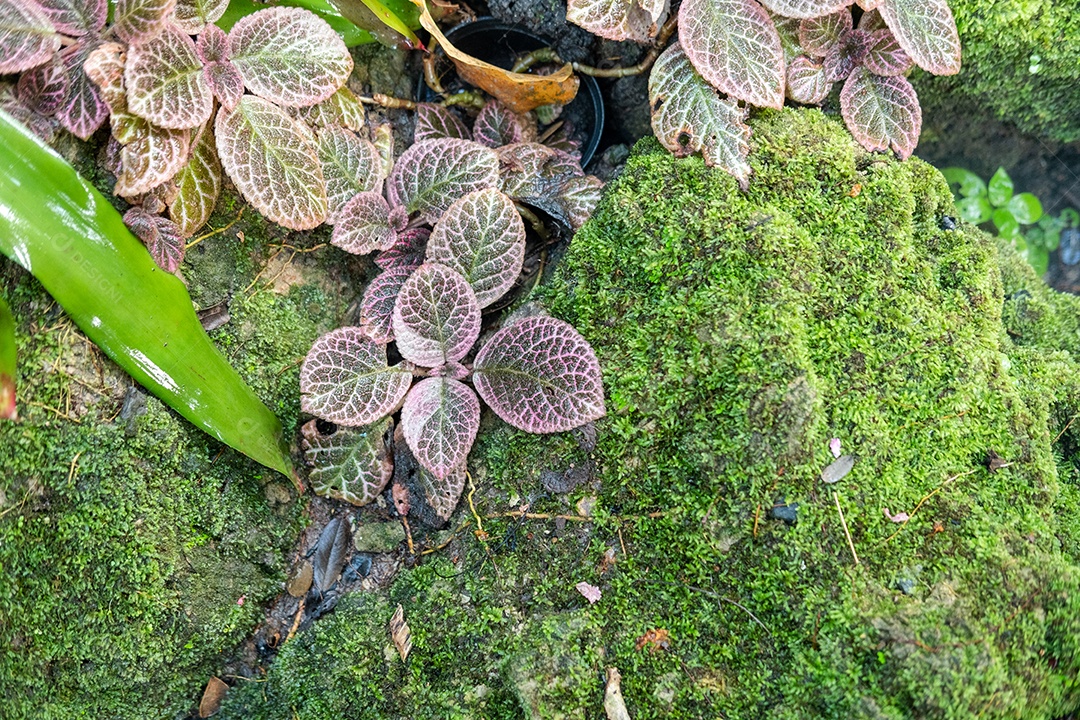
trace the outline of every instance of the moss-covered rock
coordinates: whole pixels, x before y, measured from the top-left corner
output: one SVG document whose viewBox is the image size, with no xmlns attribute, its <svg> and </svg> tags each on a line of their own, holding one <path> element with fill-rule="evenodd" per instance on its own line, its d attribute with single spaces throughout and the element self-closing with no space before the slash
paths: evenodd
<svg viewBox="0 0 1080 720">
<path fill-rule="evenodd" d="M 958 76 L 934 77 L 920 72 L 914 79 L 923 107 L 936 114 L 964 112 L 965 105 L 980 108 L 1028 133 L 1063 142 L 1080 140 L 1080 96 L 1076 91 L 1080 78 L 1080 17 L 1074 5 L 1049 0 L 950 0 L 963 48 L 963 66 Z"/>
<path fill-rule="evenodd" d="M 604 667 L 618 667 L 633 718 L 1058 717 L 1080 706 L 1080 543 L 1077 411 L 1080 301 L 1047 291 L 1020 260 L 975 228 L 941 229 L 953 203 L 945 183 L 930 165 L 863 153 L 839 124 L 810 109 L 763 113 L 754 123 L 753 180 L 746 194 L 726 175 L 643 142 L 540 295 L 554 313 L 574 323 L 596 348 L 604 370 L 609 416 L 597 424 L 595 451 L 588 435 L 529 436 L 498 424 L 486 429 L 470 461 L 479 489 L 452 521 L 459 539 L 400 575 L 384 595 L 353 597 L 285 647 L 264 683 L 245 683 L 226 701 L 225 718 L 409 717 L 566 718 L 601 716 Z M 539 476 L 572 464 L 587 467 L 593 478 L 567 496 L 544 493 Z M 413 631 L 413 651 L 404 665 L 393 651 L 386 623 L 399 602 Z M 834 486 L 820 481 L 835 436 L 856 460 L 853 471 Z M 601 588 L 602 598 L 592 606 L 573 586 L 583 580 Z M 795 523 L 769 517 L 774 505 L 798 503 Z M 525 503 L 540 519 L 506 516 Z"/>
</svg>

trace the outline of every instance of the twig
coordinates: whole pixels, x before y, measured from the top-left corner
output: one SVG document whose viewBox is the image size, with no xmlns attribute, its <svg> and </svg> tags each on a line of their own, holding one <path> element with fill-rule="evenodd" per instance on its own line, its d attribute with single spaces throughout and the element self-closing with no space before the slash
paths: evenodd
<svg viewBox="0 0 1080 720">
<path fill-rule="evenodd" d="M 285 640 L 286 643 L 293 638 L 299 627 L 303 614 L 305 606 L 305 598 L 301 598 L 294 620 Z"/>
<path fill-rule="evenodd" d="M 490 519 L 495 518 L 503 518 L 507 517 L 512 518 L 541 519 L 549 520 L 556 519 L 561 519 L 571 521 L 591 522 L 595 518 L 577 515 L 540 513 L 520 511 L 507 511 L 505 512 L 489 514 L 485 516 Z"/>
<path fill-rule="evenodd" d="M 77 463 L 83 451 L 79 451 L 73 458 L 70 466 L 68 475 L 67 480 L 70 483 L 74 478 L 76 474 L 77 470 Z"/>
<path fill-rule="evenodd" d="M 385 108 L 398 109 L 415 110 L 417 106 L 416 102 L 411 100 L 392 97 L 381 93 L 374 93 L 371 97 L 359 96 L 358 98 L 362 103 L 378 105 Z"/>
<path fill-rule="evenodd" d="M 1057 435 L 1052 442 L 1051 445 L 1054 445 L 1071 426 L 1076 419 L 1080 417 L 1080 413 L 1073 415 L 1070 419 L 1066 425 Z"/>
<path fill-rule="evenodd" d="M 193 240 L 185 245 L 185 250 L 189 249 L 206 239 L 215 235 L 220 234 L 225 232 L 238 222 L 243 214 L 245 208 L 241 207 L 240 211 L 233 220 L 221 228 L 212 231 L 193 239 Z"/>
<path fill-rule="evenodd" d="M 410 527 L 406 516 L 402 516 L 401 518 L 406 534 L 407 544 L 410 555 L 416 555 Z"/>
<path fill-rule="evenodd" d="M 860 562 L 855 549 L 839 500 L 838 494 L 834 489 L 833 495 L 836 506 L 838 510 L 843 529 L 852 555 L 854 560 L 855 565 L 859 565 Z"/>
<path fill-rule="evenodd" d="M 453 532 L 448 540 L 437 546 L 420 551 L 420 555 L 430 554 L 438 551 L 444 548 L 454 541 L 462 530 L 472 522 L 467 520 Z"/>
<path fill-rule="evenodd" d="M 423 60 L 424 80 L 428 87 L 437 94 L 441 95 L 445 92 L 442 85 L 441 80 L 436 71 L 435 52 L 439 45 L 438 38 L 432 35 L 429 40 L 428 48 Z"/>
<path fill-rule="evenodd" d="M 515 207 L 519 213 L 525 220 L 529 222 L 533 230 L 546 242 L 550 239 L 550 235 L 545 225 L 533 211 L 522 203 L 514 202 Z"/>
<path fill-rule="evenodd" d="M 624 557 L 628 557 L 628 555 L 621 531 L 621 524 L 616 526 L 618 538 L 620 543 L 620 547 L 622 551 Z"/>
<path fill-rule="evenodd" d="M 487 538 L 487 534 L 483 528 L 481 519 L 476 510 L 473 498 L 476 489 L 468 470 L 465 471 L 470 490 L 467 499 L 472 513 L 477 525 L 475 533 L 476 537 L 482 540 Z"/>
<path fill-rule="evenodd" d="M 756 507 L 755 511 L 753 527 L 752 534 L 755 539 L 757 537 L 757 533 L 761 507 L 760 502 Z"/>
<path fill-rule="evenodd" d="M 888 542 L 901 532 L 914 516 L 926 501 L 941 491 L 945 486 L 962 477 L 978 472 L 982 468 L 977 468 L 947 478 L 942 484 L 922 498 L 911 512 L 906 520 L 903 521 L 898 529 L 891 535 L 879 544 L 884 544 Z"/>
<path fill-rule="evenodd" d="M 677 15 L 673 15 L 660 29 L 652 46 L 640 62 L 631 66 L 608 68 L 599 68 L 575 62 L 570 63 L 574 71 L 589 76 L 605 78 L 619 78 L 640 75 L 650 68 L 677 28 Z M 523 55 L 513 66 L 512 72 L 524 72 L 539 63 L 556 63 L 561 64 L 565 62 L 553 48 L 542 48 Z"/>
</svg>

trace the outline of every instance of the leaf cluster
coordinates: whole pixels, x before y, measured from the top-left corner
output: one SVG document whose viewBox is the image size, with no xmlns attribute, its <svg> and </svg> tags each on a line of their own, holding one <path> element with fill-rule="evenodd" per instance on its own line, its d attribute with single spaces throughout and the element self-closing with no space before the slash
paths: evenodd
<svg viewBox="0 0 1080 720">
<path fill-rule="evenodd" d="M 503 297 L 519 279 L 526 252 L 526 229 L 514 201 L 533 204 L 575 229 L 587 218 L 599 197 L 600 181 L 582 173 L 577 155 L 536 142 L 535 121 L 492 100 L 480 111 L 471 130 L 450 110 L 433 104 L 419 107 L 414 143 L 400 156 L 384 182 L 352 194 L 334 193 L 332 244 L 357 255 L 375 252 L 382 271 L 368 286 L 361 302 L 359 326 L 336 329 L 318 339 L 303 362 L 300 378 L 302 411 L 343 427 L 327 433 L 313 420 L 302 429 L 315 491 L 358 504 L 370 502 L 381 492 L 392 475 L 392 415 L 400 411 L 400 435 L 421 467 L 420 478 L 429 502 L 439 515 L 448 519 L 464 487 L 466 458 L 479 430 L 482 399 L 502 420 L 530 433 L 564 432 L 605 414 L 599 364 L 591 347 L 569 324 L 550 317 L 529 317 L 502 327 L 478 347 L 482 311 Z M 392 342 L 403 361 L 390 366 L 387 346 Z M 341 154 L 338 165 L 348 165 L 350 156 Z"/>
<path fill-rule="evenodd" d="M 921 111 L 914 89 L 903 75 L 916 65 L 934 74 L 955 74 L 961 66 L 958 34 L 946 0 L 857 0 L 861 11 L 857 27 L 851 10 L 855 0 L 714 0 L 684 0 L 678 13 L 678 39 L 660 55 L 651 72 L 649 88 L 653 130 L 662 144 L 679 157 L 700 151 L 708 164 L 726 169 L 746 187 L 750 172 L 747 160 L 750 130 L 745 121 L 748 106 L 781 108 L 786 98 L 802 104 L 818 104 L 826 98 L 835 82 L 844 82 L 840 97 L 841 111 L 848 128 L 862 146 L 871 151 L 893 149 L 902 159 L 911 156 L 921 129 Z M 604 38 L 647 42 L 656 37 L 669 9 L 667 2 L 636 0 L 569 0 L 567 18 Z"/>
</svg>

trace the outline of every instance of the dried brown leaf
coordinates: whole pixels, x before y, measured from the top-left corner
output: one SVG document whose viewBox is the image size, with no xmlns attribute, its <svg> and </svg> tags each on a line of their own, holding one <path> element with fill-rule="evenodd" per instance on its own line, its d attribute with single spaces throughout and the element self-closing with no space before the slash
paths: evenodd
<svg viewBox="0 0 1080 720">
<path fill-rule="evenodd" d="M 199 718 L 206 718 L 218 712 L 222 701 L 229 690 L 229 686 L 217 677 L 211 677 L 206 686 L 199 705 Z"/>
<path fill-rule="evenodd" d="M 392 639 L 397 650 L 403 662 L 406 661 L 412 647 L 410 628 L 404 619 L 402 606 L 398 604 L 394 614 L 391 619 L 389 626 Z"/>
</svg>

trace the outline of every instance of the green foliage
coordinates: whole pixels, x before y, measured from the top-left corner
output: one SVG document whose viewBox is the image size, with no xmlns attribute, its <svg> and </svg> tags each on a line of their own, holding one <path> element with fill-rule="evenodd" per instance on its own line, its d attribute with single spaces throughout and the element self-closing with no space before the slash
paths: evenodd
<svg viewBox="0 0 1080 720">
<path fill-rule="evenodd" d="M 611 414 L 598 422 L 595 450 L 583 435 L 531 436 L 503 425 L 482 433 L 470 466 L 487 540 L 475 537 L 468 507 L 450 520 L 458 539 L 397 577 L 386 592 L 345 598 L 334 613 L 285 646 L 263 683 L 242 683 L 226 701 L 225 718 L 443 717 L 538 718 L 600 717 L 605 666 L 618 667 L 633 718 L 1001 717 L 1057 718 L 1076 710 L 1080 659 L 1080 434 L 1068 424 L 1079 408 L 1080 300 L 1049 291 L 1010 247 L 967 225 L 943 231 L 940 218 L 955 211 L 945 183 L 934 169 L 917 160 L 899 163 L 860 151 L 839 124 L 813 111 L 786 110 L 756 119 L 751 191 L 697 159 L 678 160 L 644 140 L 540 296 L 557 316 L 576 324 L 600 355 Z M 819 483 L 833 436 L 860 459 L 835 487 Z M 397 659 L 385 626 L 400 602 L 415 642 L 407 664 Z M 566 496 L 543 492 L 540 476 L 576 468 L 593 478 Z M 591 513 L 591 522 L 490 518 L 526 503 L 537 514 Z M 831 491 L 836 490 L 861 561 L 854 565 Z M 775 502 L 799 503 L 793 526 L 768 515 Z M 651 651 L 639 641 L 654 628 L 668 630 L 669 646 Z M 592 606 L 573 588 L 581 580 L 599 586 L 604 596 Z M 992 450 L 1010 464 L 991 474 L 983 463 Z M 887 519 L 884 509 L 914 513 L 904 526 Z"/>
</svg>

